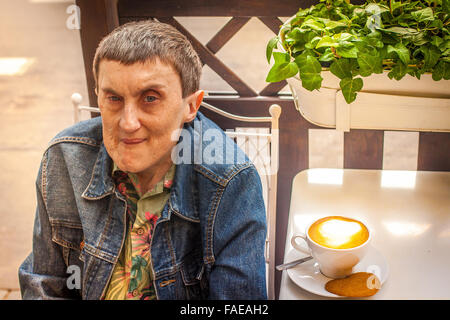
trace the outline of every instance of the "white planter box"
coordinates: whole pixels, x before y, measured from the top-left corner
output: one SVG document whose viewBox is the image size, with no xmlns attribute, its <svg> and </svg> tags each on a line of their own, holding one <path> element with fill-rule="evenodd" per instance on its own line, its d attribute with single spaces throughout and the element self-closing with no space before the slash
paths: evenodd
<svg viewBox="0 0 450 320">
<path fill-rule="evenodd" d="M 340 91 L 339 82 L 340 80 L 329 71 L 322 71 L 322 89 L 311 92 L 303 88 L 299 79 L 293 78 L 287 79 L 295 100 L 296 107 L 305 119 L 319 126 L 333 128 L 344 131 L 352 129 L 369 129 L 392 130 L 450 132 L 450 80 L 433 81 L 430 74 L 422 75 L 420 80 L 411 76 L 407 75 L 400 81 L 388 79 L 387 74 L 376 74 L 363 79 L 364 83 L 363 91 L 357 93 L 357 99 L 348 105 Z"/>
</svg>

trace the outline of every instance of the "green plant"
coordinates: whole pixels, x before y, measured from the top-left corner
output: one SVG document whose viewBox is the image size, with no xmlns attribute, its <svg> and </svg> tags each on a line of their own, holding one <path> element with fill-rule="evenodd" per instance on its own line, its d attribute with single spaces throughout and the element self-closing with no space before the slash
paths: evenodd
<svg viewBox="0 0 450 320">
<path fill-rule="evenodd" d="M 299 75 L 303 87 L 311 91 L 321 88 L 322 79 L 321 70 L 327 70 L 340 79 L 340 87 L 347 103 L 353 102 L 356 98 L 357 92 L 363 88 L 363 77 L 367 77 L 374 73 L 381 73 L 387 69 L 389 79 L 400 80 L 407 74 L 420 78 L 423 73 L 432 73 L 433 80 L 450 79 L 450 0 L 403 1 L 399 0 L 381 1 L 367 1 L 362 5 L 353 5 L 343 0 L 321 0 L 318 4 L 306 9 L 300 9 L 294 17 L 281 26 L 279 35 L 271 39 L 267 46 L 266 55 L 269 63 L 273 55 L 274 63 L 266 78 L 266 82 L 276 82 Z M 280 43 L 282 47 L 282 51 L 275 51 Z"/>
</svg>

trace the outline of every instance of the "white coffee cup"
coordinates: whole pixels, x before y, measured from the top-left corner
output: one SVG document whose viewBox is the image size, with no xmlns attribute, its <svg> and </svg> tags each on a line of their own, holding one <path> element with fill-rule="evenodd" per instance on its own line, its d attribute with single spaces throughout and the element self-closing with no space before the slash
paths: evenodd
<svg viewBox="0 0 450 320">
<path fill-rule="evenodd" d="M 368 250 L 372 233 L 365 223 L 353 218 L 343 217 L 361 222 L 367 229 L 369 233 L 368 239 L 362 244 L 355 247 L 344 249 L 336 249 L 323 246 L 314 241 L 310 238 L 309 231 L 311 225 L 318 220 L 316 220 L 307 225 L 305 234 L 294 235 L 291 239 L 291 243 L 294 248 L 299 251 L 313 256 L 319 266 L 321 273 L 327 277 L 335 279 L 339 278 L 343 278 L 353 273 L 353 268 L 364 256 Z M 303 239 L 306 243 L 307 247 L 300 245 L 296 242 L 297 238 Z"/>
</svg>

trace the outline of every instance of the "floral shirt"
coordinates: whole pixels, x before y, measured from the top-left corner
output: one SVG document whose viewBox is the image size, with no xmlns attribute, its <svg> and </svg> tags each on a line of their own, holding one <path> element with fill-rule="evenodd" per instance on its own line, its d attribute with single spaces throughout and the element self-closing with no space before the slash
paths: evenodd
<svg viewBox="0 0 450 320">
<path fill-rule="evenodd" d="M 127 231 L 124 244 L 103 299 L 110 300 L 119 300 L 129 299 L 138 300 L 146 300 L 157 299 L 153 285 L 153 279 L 150 256 L 150 248 L 153 231 L 155 224 L 168 200 L 175 172 L 175 164 L 170 168 L 162 180 L 157 183 L 154 188 L 142 195 L 140 186 L 136 174 L 128 173 L 121 171 L 114 163 L 113 174 L 113 178 L 120 193 L 125 196 L 127 203 Z"/>
</svg>

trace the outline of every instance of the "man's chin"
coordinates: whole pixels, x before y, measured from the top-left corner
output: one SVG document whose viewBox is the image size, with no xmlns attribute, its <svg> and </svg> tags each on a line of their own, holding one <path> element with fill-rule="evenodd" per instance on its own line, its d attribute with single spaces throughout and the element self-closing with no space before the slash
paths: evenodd
<svg viewBox="0 0 450 320">
<path fill-rule="evenodd" d="M 142 170 L 137 168 L 131 167 L 124 167 L 124 169 L 120 169 L 123 171 L 129 173 L 138 174 L 144 170 Z"/>
<path fill-rule="evenodd" d="M 125 172 L 131 173 L 135 173 L 136 174 L 141 172 L 146 168 L 143 168 L 137 164 L 131 163 L 127 163 L 123 161 L 122 161 L 115 162 L 119 169 Z"/>
</svg>

